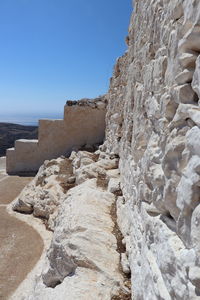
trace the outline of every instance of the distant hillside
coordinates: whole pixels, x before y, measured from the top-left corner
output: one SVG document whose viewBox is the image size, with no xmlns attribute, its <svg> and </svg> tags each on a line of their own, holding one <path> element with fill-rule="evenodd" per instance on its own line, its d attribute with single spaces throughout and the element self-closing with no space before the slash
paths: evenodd
<svg viewBox="0 0 200 300">
<path fill-rule="evenodd" d="M 34 126 L 26 126 L 9 123 L 1 123 L 0 121 L 0 156 L 5 156 L 6 152 L 6 149 L 9 148 L 13 147 L 14 145 L 15 140 L 20 139 L 37 139 L 38 133 L 38 127 Z"/>
</svg>

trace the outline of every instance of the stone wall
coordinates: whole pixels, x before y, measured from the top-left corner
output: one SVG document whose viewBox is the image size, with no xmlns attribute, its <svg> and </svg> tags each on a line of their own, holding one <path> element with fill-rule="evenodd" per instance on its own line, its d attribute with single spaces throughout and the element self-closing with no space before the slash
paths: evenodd
<svg viewBox="0 0 200 300">
<path fill-rule="evenodd" d="M 132 274 L 132 286 L 134 299 L 200 299 L 200 293 L 200 145 L 200 109 L 199 105 L 200 85 L 200 2 L 195 0 L 135 0 L 133 13 L 127 39 L 128 51 L 117 61 L 112 79 L 108 96 L 108 105 L 105 149 L 120 156 L 121 185 L 124 196 L 124 203 L 118 203 L 118 216 L 120 225 L 124 235 Z"/>
<path fill-rule="evenodd" d="M 104 96 L 91 100 L 87 99 L 83 99 L 79 101 L 68 101 L 64 109 L 64 120 L 39 120 L 39 140 L 17 140 L 15 143 L 15 148 L 7 149 L 7 172 L 10 174 L 14 174 L 36 172 L 45 160 L 59 157 L 61 155 L 69 155 L 73 149 L 77 149 L 83 146 L 89 146 L 100 143 L 103 141 L 105 133 L 105 116 L 106 99 Z"/>
</svg>

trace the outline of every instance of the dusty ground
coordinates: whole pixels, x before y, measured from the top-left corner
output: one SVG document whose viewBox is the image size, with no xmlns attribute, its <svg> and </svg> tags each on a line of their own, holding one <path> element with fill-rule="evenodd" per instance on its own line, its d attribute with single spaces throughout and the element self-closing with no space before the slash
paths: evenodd
<svg viewBox="0 0 200 300">
<path fill-rule="evenodd" d="M 1 178 L 0 179 L 0 300 L 6 300 L 24 279 L 34 266 L 40 257 L 43 249 L 43 242 L 40 236 L 32 227 L 10 215 L 8 213 L 5 206 L 10 203 L 19 193 L 22 189 L 31 179 L 27 177 L 8 176 L 0 174 Z M 2 160 L 0 160 L 0 170 L 2 166 Z"/>
<path fill-rule="evenodd" d="M 18 195 L 23 188 L 29 183 L 32 178 L 28 177 L 9 176 L 6 177 L 6 178 L 1 181 L 0 182 L 0 204 L 7 204 L 14 200 Z"/>
<path fill-rule="evenodd" d="M 8 297 L 18 286 L 21 282 L 26 276 L 29 271 L 33 268 L 35 264 L 38 260 L 41 254 L 43 247 L 43 243 L 39 235 L 33 228 L 29 226 L 25 223 L 9 215 L 6 211 L 6 207 L 0 207 L 0 300 L 8 299 Z"/>
</svg>

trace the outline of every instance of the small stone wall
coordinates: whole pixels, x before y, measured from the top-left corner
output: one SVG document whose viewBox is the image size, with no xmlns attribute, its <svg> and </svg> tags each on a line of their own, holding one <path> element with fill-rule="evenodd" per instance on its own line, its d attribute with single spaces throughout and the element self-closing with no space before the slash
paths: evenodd
<svg viewBox="0 0 200 300">
<path fill-rule="evenodd" d="M 69 155 L 73 149 L 78 149 L 82 146 L 87 145 L 92 145 L 100 143 L 103 141 L 105 133 L 105 122 L 106 100 L 104 96 L 92 100 L 90 99 L 83 99 L 79 101 L 67 101 L 64 110 L 64 120 L 39 120 L 39 140 L 17 140 L 15 143 L 15 148 L 11 148 L 7 150 L 6 159 L 7 166 L 6 166 L 8 174 L 15 174 L 36 172 L 45 160 L 56 158 L 62 155 Z"/>
</svg>

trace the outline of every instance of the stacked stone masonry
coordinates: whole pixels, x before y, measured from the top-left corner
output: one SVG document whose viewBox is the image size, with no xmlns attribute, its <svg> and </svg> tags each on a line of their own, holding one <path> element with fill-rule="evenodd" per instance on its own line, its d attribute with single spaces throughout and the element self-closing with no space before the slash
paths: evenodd
<svg viewBox="0 0 200 300">
<path fill-rule="evenodd" d="M 132 276 L 132 287 L 134 299 L 200 299 L 200 123 L 200 13 L 200 2 L 195 0 L 134 0 L 135 9 L 132 17 L 127 40 L 128 44 L 128 50 L 123 57 L 118 59 L 111 82 L 108 98 L 108 110 L 106 120 L 106 141 L 104 145 L 108 152 L 114 152 L 120 156 L 121 185 L 124 194 L 125 202 L 123 206 L 121 220 L 122 231 L 126 237 Z"/>
</svg>

